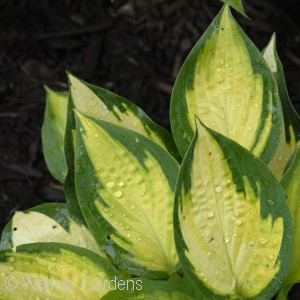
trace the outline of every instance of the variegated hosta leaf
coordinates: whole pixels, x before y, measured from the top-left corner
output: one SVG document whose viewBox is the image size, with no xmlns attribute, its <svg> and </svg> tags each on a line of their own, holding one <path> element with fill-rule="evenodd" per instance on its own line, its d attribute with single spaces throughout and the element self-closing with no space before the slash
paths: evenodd
<svg viewBox="0 0 300 300">
<path fill-rule="evenodd" d="M 182 266 L 192 282 L 205 291 L 213 299 L 269 299 L 275 294 L 287 272 L 291 254 L 292 238 L 292 228 L 289 211 L 285 198 L 284 192 L 265 164 L 248 151 L 235 142 L 204 126 L 197 119 L 197 132 L 185 157 L 179 175 L 176 188 L 174 220 L 176 246 Z M 255 298 L 262 294 L 264 298 Z"/>
<path fill-rule="evenodd" d="M 237 11 L 244 16 L 248 18 L 248 17 L 245 12 L 243 6 L 242 1 L 240 0 L 221 0 L 222 2 L 227 3 Z"/>
<path fill-rule="evenodd" d="M 106 258 L 107 258 L 103 250 L 98 245 L 96 241 L 87 227 L 79 211 L 75 208 L 68 204 L 49 203 L 51 204 L 44 204 L 30 209 L 24 212 L 16 212 L 11 221 L 6 226 L 3 232 L 1 240 L 0 249 L 16 249 L 19 245 L 43 242 L 55 242 L 64 243 L 86 248 Z"/>
<path fill-rule="evenodd" d="M 42 142 L 43 150 L 45 161 L 50 172 L 53 176 L 55 178 L 61 182 L 64 182 L 67 173 L 67 169 L 64 152 L 64 140 L 66 125 L 67 114 L 68 94 L 67 92 L 57 92 L 53 90 L 48 87 L 45 87 L 46 93 L 46 104 L 44 120 L 42 128 Z"/>
<path fill-rule="evenodd" d="M 282 176 L 285 169 L 287 163 L 291 156 L 295 151 L 299 142 L 300 138 L 300 119 L 298 115 L 294 109 L 290 100 L 286 85 L 283 67 L 278 55 L 276 48 L 276 38 L 274 33 L 268 45 L 263 52 L 264 57 L 270 68 L 277 82 L 279 94 L 281 100 L 283 113 L 282 124 L 283 129 L 281 133 L 280 141 L 276 152 L 273 158 L 269 164 L 269 167 L 275 176 L 280 180 Z"/>
<path fill-rule="evenodd" d="M 91 85 L 77 78 L 69 73 L 68 76 L 69 82 L 70 98 L 68 110 L 68 115 L 66 139 L 66 148 L 68 171 L 66 182 L 64 187 L 66 196 L 68 202 L 76 204 L 77 200 L 74 185 L 74 150 L 73 146 L 75 143 L 75 122 L 73 113 L 73 109 L 85 114 L 98 120 L 103 120 L 137 132 L 151 139 L 167 150 L 179 161 L 182 160 L 180 156 L 173 140 L 172 135 L 163 128 L 155 123 L 139 108 L 128 100 L 102 88 Z"/>
<path fill-rule="evenodd" d="M 194 115 L 198 116 L 205 125 L 237 142 L 268 163 L 276 150 L 281 130 L 281 117 L 282 113 L 276 83 L 267 65 L 259 51 L 242 30 L 231 15 L 228 4 L 226 4 L 193 49 L 186 60 L 178 76 L 172 93 L 171 108 L 171 123 L 175 141 L 182 155 L 187 151 L 195 132 Z"/>
<path fill-rule="evenodd" d="M 147 300 L 153 300 L 157 299 L 162 300 L 196 300 L 194 299 L 209 300 L 206 296 L 186 279 L 173 277 L 167 280 L 150 280 L 143 278 L 139 278 L 131 279 L 125 282 L 122 287 L 114 291 L 110 292 L 104 296 L 103 300 L 118 300 L 122 299 L 131 300 L 136 300 L 140 299 Z"/>
<path fill-rule="evenodd" d="M 103 120 L 137 132 L 149 138 L 171 153 L 176 158 L 180 159 L 179 155 L 171 134 L 162 127 L 152 121 L 143 111 L 130 101 L 111 92 L 102 88 L 91 85 L 77 78 L 73 75 L 69 73 L 68 75 L 70 87 L 70 93 L 72 98 L 72 102 L 76 110 L 86 115 L 94 118 L 98 120 Z"/>
<path fill-rule="evenodd" d="M 293 226 L 294 234 L 294 241 L 293 245 L 292 258 L 288 274 L 283 284 L 282 297 L 281 299 L 285 299 L 284 295 L 286 296 L 289 290 L 294 283 L 300 283 L 300 251 L 299 253 L 300 245 L 300 182 L 300 149 L 298 149 L 291 165 L 281 180 L 281 184 L 287 196 L 287 200 L 291 214 Z"/>
<path fill-rule="evenodd" d="M 138 133 L 104 121 L 96 121 L 77 112 L 76 116 L 77 128 L 75 160 L 75 174 L 76 190 L 82 212 L 89 227 L 95 237 L 115 263 L 121 268 L 134 275 L 155 278 L 164 278 L 177 271 L 178 260 L 173 235 L 173 201 L 175 185 L 178 172 L 178 165 L 173 157 L 156 143 Z"/>
<path fill-rule="evenodd" d="M 48 243 L 37 243 L 19 246 L 16 252 L 4 251 L 0 251 L 0 299 L 10 300 L 23 299 L 80 300 L 98 300 L 107 293 L 114 287 L 113 281 L 117 281 L 121 279 L 117 270 L 108 262 L 89 250 L 65 244 Z"/>
</svg>

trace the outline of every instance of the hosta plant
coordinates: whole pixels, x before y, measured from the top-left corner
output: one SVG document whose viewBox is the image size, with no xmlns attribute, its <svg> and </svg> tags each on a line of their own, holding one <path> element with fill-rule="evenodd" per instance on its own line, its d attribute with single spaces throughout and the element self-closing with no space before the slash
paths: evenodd
<svg viewBox="0 0 300 300">
<path fill-rule="evenodd" d="M 287 92 L 282 65 L 276 51 L 274 35 L 262 54 L 241 29 L 231 14 L 230 5 L 245 15 L 241 1 L 226 1 L 220 12 L 194 47 L 181 68 L 172 93 L 170 119 L 173 135 L 155 123 L 139 108 L 129 101 L 106 90 L 87 83 L 68 73 L 69 92 L 56 92 L 46 87 L 47 103 L 42 133 L 43 150 L 47 166 L 54 177 L 63 183 L 67 202 L 63 204 L 46 204 L 15 214 L 2 232 L 0 256 L 0 299 L 138 299 L 270 299 L 278 293 L 278 299 L 286 299 L 291 286 L 299 281 L 300 239 L 299 200 L 300 152 L 298 148 L 300 136 L 300 119 L 293 109 Z"/>
</svg>

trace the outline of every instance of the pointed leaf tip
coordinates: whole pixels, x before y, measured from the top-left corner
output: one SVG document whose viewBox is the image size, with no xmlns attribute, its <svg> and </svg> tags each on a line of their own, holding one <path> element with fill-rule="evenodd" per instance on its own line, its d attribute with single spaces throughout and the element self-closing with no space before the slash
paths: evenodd
<svg viewBox="0 0 300 300">
<path fill-rule="evenodd" d="M 225 3 L 226 4 L 227 4 L 233 8 L 238 12 L 248 19 L 250 19 L 247 14 L 246 14 L 241 0 L 219 0 Z"/>
</svg>

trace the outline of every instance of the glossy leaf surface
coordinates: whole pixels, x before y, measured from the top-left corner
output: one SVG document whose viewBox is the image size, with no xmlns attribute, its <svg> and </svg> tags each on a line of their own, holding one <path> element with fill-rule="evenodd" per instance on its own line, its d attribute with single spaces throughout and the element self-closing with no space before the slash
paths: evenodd
<svg viewBox="0 0 300 300">
<path fill-rule="evenodd" d="M 289 211 L 286 202 L 284 192 L 265 164 L 248 151 L 235 142 L 204 126 L 197 120 L 197 131 L 181 167 L 177 183 L 175 201 L 174 224 L 176 246 L 182 266 L 192 282 L 206 292 L 211 299 L 270 299 L 278 290 L 282 281 L 287 272 L 291 254 L 292 236 L 292 229 Z"/>
<path fill-rule="evenodd" d="M 173 201 L 176 178 L 178 173 L 178 164 L 172 156 L 157 144 L 140 134 L 107 122 L 94 120 L 77 112 L 75 171 L 76 190 L 82 212 L 90 229 L 99 243 L 116 264 L 121 268 L 134 275 L 155 278 L 164 278 L 176 271 L 178 260 L 174 243 L 173 222 Z"/>
<path fill-rule="evenodd" d="M 15 249 L 20 245 L 33 243 L 46 242 L 50 243 L 54 242 L 59 243 L 65 243 L 81 247 L 86 248 L 104 257 L 106 257 L 105 253 L 98 245 L 96 241 L 88 229 L 79 211 L 75 208 L 68 204 L 50 203 L 52 204 L 44 204 L 30 209 L 24 212 L 16 212 L 11 220 L 4 229 L 1 240 L 0 249 Z"/>
<path fill-rule="evenodd" d="M 206 126 L 234 140 L 266 162 L 270 161 L 276 150 L 281 131 L 281 118 L 282 112 L 276 84 L 267 65 L 260 52 L 242 30 L 231 15 L 227 3 L 194 47 L 185 62 L 178 76 L 172 93 L 171 106 L 171 124 L 175 141 L 182 155 L 186 152 L 195 132 L 194 115 L 198 116 Z"/>
</svg>

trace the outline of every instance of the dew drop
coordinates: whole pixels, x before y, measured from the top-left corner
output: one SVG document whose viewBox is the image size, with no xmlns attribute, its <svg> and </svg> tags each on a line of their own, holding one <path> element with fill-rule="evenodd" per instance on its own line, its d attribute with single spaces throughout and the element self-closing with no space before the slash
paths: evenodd
<svg viewBox="0 0 300 300">
<path fill-rule="evenodd" d="M 4 273 L 0 273 L 0 275 L 2 278 L 5 274 Z"/>
<path fill-rule="evenodd" d="M 11 271 L 15 270 L 14 269 L 14 267 L 13 266 L 9 266 L 8 270 L 9 269 Z"/>
<path fill-rule="evenodd" d="M 240 108 L 241 106 L 240 102 L 239 104 L 238 102 L 237 107 Z"/>
<path fill-rule="evenodd" d="M 121 183 L 120 181 L 118 185 L 121 187 L 123 187 L 125 185 L 124 182 L 121 181 Z"/>
<path fill-rule="evenodd" d="M 110 210 L 110 206 L 109 208 L 108 206 L 104 208 L 104 212 L 106 212 L 106 213 Z"/>
<path fill-rule="evenodd" d="M 98 138 L 99 136 L 98 132 L 97 134 L 96 132 L 94 135 L 95 138 Z"/>
<path fill-rule="evenodd" d="M 256 103 L 255 102 L 254 107 L 258 109 L 259 107 L 260 106 Z"/>
<path fill-rule="evenodd" d="M 275 256 L 274 255 L 272 252 L 270 255 L 269 253 L 269 259 L 272 260 L 273 260 Z"/>
<path fill-rule="evenodd" d="M 217 72 L 220 73 L 221 72 L 221 68 L 217 68 Z"/>
<path fill-rule="evenodd" d="M 101 184 L 99 183 L 97 183 L 96 186 L 97 189 L 100 189 L 101 188 Z"/>
<path fill-rule="evenodd" d="M 123 212 L 123 216 L 125 219 L 127 215 L 124 213 Z"/>
<path fill-rule="evenodd" d="M 211 210 L 208 214 L 208 218 L 210 218 L 214 217 L 214 212 L 212 211 Z"/>
<path fill-rule="evenodd" d="M 130 235 L 132 234 L 128 233 L 125 235 L 129 238 L 132 236 Z"/>
<path fill-rule="evenodd" d="M 129 210 L 135 210 L 136 207 L 135 204 L 130 204 L 129 208 L 131 209 Z"/>
<path fill-rule="evenodd" d="M 112 208 L 113 209 L 117 206 L 114 204 L 111 206 Z"/>
<path fill-rule="evenodd" d="M 139 140 L 136 136 L 135 141 L 137 144 L 139 141 Z"/>
<path fill-rule="evenodd" d="M 142 293 L 140 294 L 138 294 L 137 299 L 144 299 L 145 297 L 146 296 Z"/>
<path fill-rule="evenodd" d="M 141 238 L 137 238 L 137 241 L 140 242 L 141 242 L 142 239 Z"/>
<path fill-rule="evenodd" d="M 213 121 L 211 125 L 213 127 L 215 127 L 215 123 Z"/>
<path fill-rule="evenodd" d="M 224 243 L 228 243 L 230 240 L 231 239 L 227 236 L 224 236 L 223 239 Z"/>
<path fill-rule="evenodd" d="M 125 226 L 125 229 L 128 230 L 130 229 L 130 226 L 126 225 L 128 226 Z"/>
<path fill-rule="evenodd" d="M 239 227 L 242 223 L 242 220 L 241 219 L 237 219 L 236 222 L 236 223 Z"/>
<path fill-rule="evenodd" d="M 215 190 L 217 193 L 221 193 L 223 190 L 221 186 L 219 185 L 217 185 L 215 189 Z"/>
<path fill-rule="evenodd" d="M 83 127 L 81 127 L 79 128 L 80 132 L 83 132 L 84 131 Z"/>
<path fill-rule="evenodd" d="M 142 196 L 146 195 L 145 194 L 145 192 L 143 191 L 139 194 Z"/>
<path fill-rule="evenodd" d="M 111 181 L 107 182 L 106 186 L 109 188 L 111 188 L 115 186 L 115 182 L 114 181 Z"/>
<path fill-rule="evenodd" d="M 202 196 L 207 192 L 205 191 L 207 190 L 203 189 L 201 190 L 200 191 L 200 196 Z"/>
<path fill-rule="evenodd" d="M 253 129 L 251 126 L 247 126 L 247 129 L 248 131 L 252 131 Z"/>
<path fill-rule="evenodd" d="M 273 206 L 277 203 L 272 199 L 268 199 L 267 202 L 272 206 Z"/>
<path fill-rule="evenodd" d="M 118 198 L 122 197 L 123 193 L 120 191 L 116 191 L 114 194 L 114 196 Z"/>
<path fill-rule="evenodd" d="M 262 237 L 259 239 L 260 243 L 264 245 L 264 244 L 268 243 L 269 239 L 266 237 Z"/>
<path fill-rule="evenodd" d="M 203 185 L 206 186 L 209 182 L 211 180 L 207 179 L 204 179 L 203 181 Z"/>
</svg>

